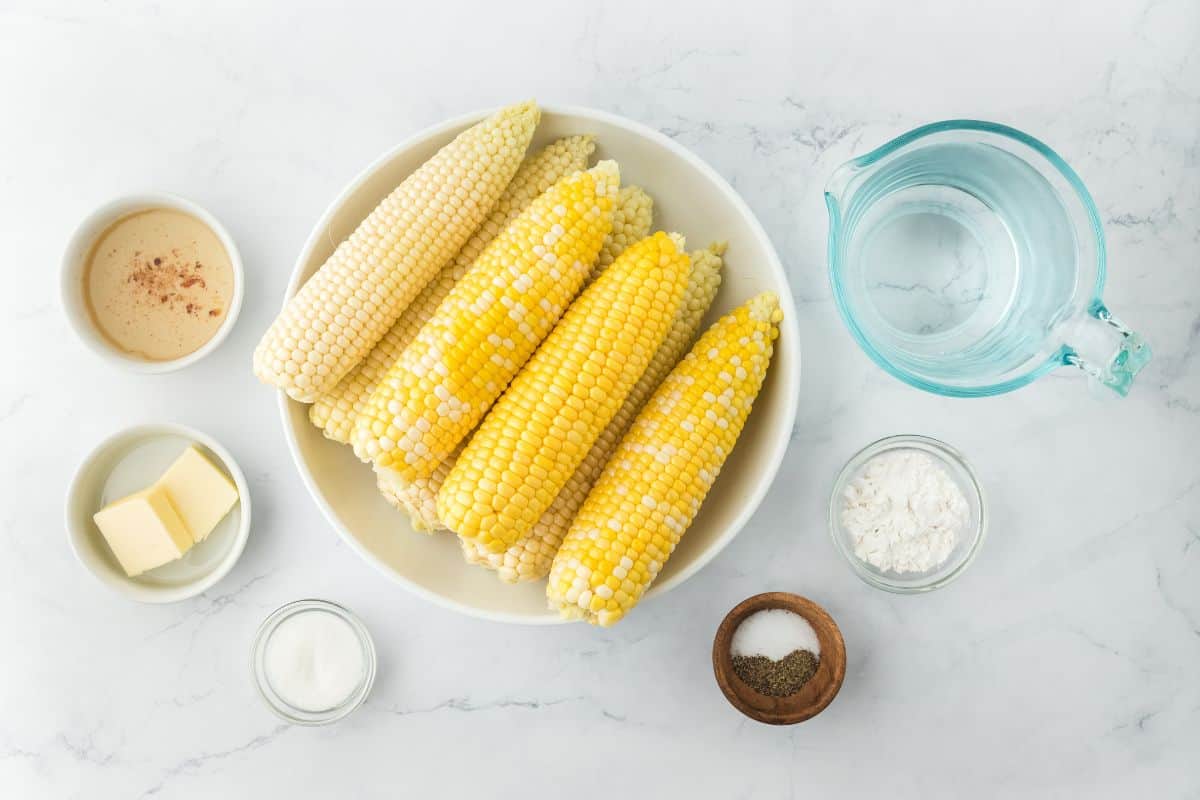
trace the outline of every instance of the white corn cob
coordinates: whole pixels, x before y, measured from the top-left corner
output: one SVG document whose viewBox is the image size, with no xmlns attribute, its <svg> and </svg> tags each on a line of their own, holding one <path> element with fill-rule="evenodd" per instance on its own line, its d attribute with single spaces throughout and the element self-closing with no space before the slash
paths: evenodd
<svg viewBox="0 0 1200 800">
<path fill-rule="evenodd" d="M 368 215 L 288 303 L 261 340 L 254 354 L 254 371 L 261 381 L 279 387 L 296 400 L 309 403 L 336 385 L 378 342 L 408 305 L 486 218 L 517 170 L 541 114 L 535 104 L 528 102 L 504 109 L 460 134 L 406 179 Z"/>
<path fill-rule="evenodd" d="M 329 439 L 348 444 L 355 419 L 378 382 L 429 319 L 457 281 L 461 279 L 486 246 L 522 211 L 537 197 L 564 176 L 587 168 L 587 160 L 596 147 L 592 136 L 573 136 L 556 141 L 525 160 L 488 217 L 458 253 L 423 290 L 364 359 L 329 392 L 320 396 L 309 410 L 309 418 Z"/>
</svg>

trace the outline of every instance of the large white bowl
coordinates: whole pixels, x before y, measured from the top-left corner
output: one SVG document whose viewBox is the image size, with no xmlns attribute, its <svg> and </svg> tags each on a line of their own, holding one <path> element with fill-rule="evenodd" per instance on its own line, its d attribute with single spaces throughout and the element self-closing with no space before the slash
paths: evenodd
<svg viewBox="0 0 1200 800">
<path fill-rule="evenodd" d="M 693 250 L 716 240 L 729 241 L 722 286 L 708 321 L 765 289 L 778 293 L 785 318 L 769 376 L 742 435 L 700 513 L 646 597 L 661 595 L 686 580 L 716 556 L 744 526 L 767 492 L 787 448 L 798 401 L 800 357 L 796 312 L 780 260 L 757 219 L 731 186 L 701 160 L 665 136 L 638 123 L 592 109 L 544 107 L 533 146 L 538 147 L 565 135 L 589 133 L 597 137 L 599 157 L 618 160 L 623 184 L 640 184 L 655 200 L 655 228 L 683 232 Z M 326 439 L 307 419 L 307 407 L 279 393 L 279 401 L 286 437 L 303 480 L 325 516 L 351 548 L 387 576 L 426 599 L 469 615 L 511 623 L 541 624 L 559 621 L 546 607 L 543 582 L 505 585 L 490 571 L 464 563 L 456 537 L 446 534 L 429 536 L 412 532 L 406 517 L 389 506 L 378 494 L 370 467 L 357 461 L 350 449 Z M 320 219 L 299 256 L 287 293 L 290 298 L 385 195 L 458 133 L 491 112 L 478 111 L 429 128 L 390 150 L 368 167 L 336 198 Z"/>
</svg>

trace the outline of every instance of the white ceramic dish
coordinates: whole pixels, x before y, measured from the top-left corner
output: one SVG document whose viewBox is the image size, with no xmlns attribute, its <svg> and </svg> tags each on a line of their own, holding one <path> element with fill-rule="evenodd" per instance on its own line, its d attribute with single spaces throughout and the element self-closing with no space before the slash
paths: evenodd
<svg viewBox="0 0 1200 800">
<path fill-rule="evenodd" d="M 81 341 L 96 354 L 108 362 L 139 373 L 163 373 L 177 370 L 194 363 L 216 349 L 224 340 L 235 325 L 242 306 L 244 290 L 244 272 L 239 252 L 229 232 L 214 216 L 198 205 L 181 197 L 164 193 L 141 193 L 117 198 L 103 204 L 82 221 L 68 242 L 61 265 L 61 297 L 65 315 Z M 117 348 L 97 330 L 85 303 L 83 277 L 86 261 L 97 238 L 115 222 L 125 216 L 153 208 L 167 208 L 183 212 L 200 220 L 215 233 L 228 254 L 233 272 L 234 291 L 223 322 L 211 339 L 195 351 L 177 359 L 166 361 L 150 361 L 133 356 Z"/>
<path fill-rule="evenodd" d="M 250 494 L 244 475 L 228 451 L 211 437 L 181 425 L 152 423 L 120 431 L 99 444 L 83 461 L 72 480 L 66 503 L 66 526 L 71 547 L 81 564 L 108 587 L 133 599 L 149 603 L 167 603 L 185 599 L 204 592 L 224 577 L 238 560 L 248 538 L 251 516 Z M 190 444 L 197 444 L 235 483 L 240 499 L 207 538 L 175 561 L 133 577 L 126 576 L 94 522 L 93 514 L 106 504 L 151 485 Z"/>
<path fill-rule="evenodd" d="M 797 407 L 800 372 L 800 354 L 796 312 L 781 263 L 766 234 L 745 203 L 721 177 L 697 157 L 659 132 L 617 116 L 587 109 L 542 106 L 542 119 L 532 146 L 536 148 L 565 135 L 587 133 L 597 136 L 597 158 L 615 158 L 621 166 L 622 184 L 641 184 L 655 199 L 655 228 L 683 232 L 693 250 L 716 240 L 729 241 L 723 284 L 708 321 L 764 290 L 778 292 L 785 318 L 768 380 L 740 440 L 702 510 L 646 597 L 663 594 L 692 576 L 722 550 L 744 526 L 766 494 L 787 448 Z M 428 600 L 469 615 L 512 623 L 553 623 L 559 618 L 546 608 L 544 582 L 504 585 L 492 572 L 465 564 L 455 536 L 413 534 L 406 517 L 391 508 L 378 494 L 371 469 L 357 461 L 350 449 L 328 440 L 307 420 L 307 406 L 290 400 L 281 391 L 279 401 L 286 437 L 304 482 L 327 519 L 355 552 L 395 581 Z M 389 151 L 364 170 L 332 203 L 315 226 L 299 257 L 286 295 L 290 298 L 336 247 L 387 193 L 463 129 L 490 113 L 482 110 L 427 129 Z"/>
</svg>

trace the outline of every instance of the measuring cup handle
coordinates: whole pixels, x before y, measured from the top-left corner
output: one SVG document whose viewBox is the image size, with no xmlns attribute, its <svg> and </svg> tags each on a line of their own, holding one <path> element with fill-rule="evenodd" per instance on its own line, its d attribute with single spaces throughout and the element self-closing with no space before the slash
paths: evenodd
<svg viewBox="0 0 1200 800">
<path fill-rule="evenodd" d="M 1136 375 L 1152 359 L 1152 350 L 1140 335 L 1121 322 L 1101 302 L 1095 302 L 1088 311 L 1089 316 L 1119 334 L 1118 348 L 1104 367 L 1081 356 L 1074 347 L 1067 345 L 1064 357 L 1064 363 L 1078 367 L 1097 383 L 1110 389 L 1122 397 L 1127 395 Z"/>
</svg>

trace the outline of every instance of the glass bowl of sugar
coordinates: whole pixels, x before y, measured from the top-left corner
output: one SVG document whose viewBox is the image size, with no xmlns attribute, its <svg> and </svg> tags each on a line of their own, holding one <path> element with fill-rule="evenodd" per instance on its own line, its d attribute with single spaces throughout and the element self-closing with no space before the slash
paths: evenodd
<svg viewBox="0 0 1200 800">
<path fill-rule="evenodd" d="M 260 626 L 252 646 L 251 669 L 259 693 L 272 711 L 288 722 L 300 725 L 324 725 L 342 719 L 361 705 L 370 692 L 376 674 L 376 654 L 372 638 L 363 623 L 348 609 L 329 601 L 309 599 L 292 602 L 276 610 Z"/>
<path fill-rule="evenodd" d="M 987 513 L 984 493 L 972 467 L 956 449 L 936 439 L 915 435 L 896 435 L 879 440 L 862 449 L 850 459 L 835 480 L 829 506 L 829 529 L 834 544 L 858 577 L 874 587 L 900 594 L 928 592 L 947 585 L 965 571 L 977 554 L 987 531 Z"/>
</svg>

